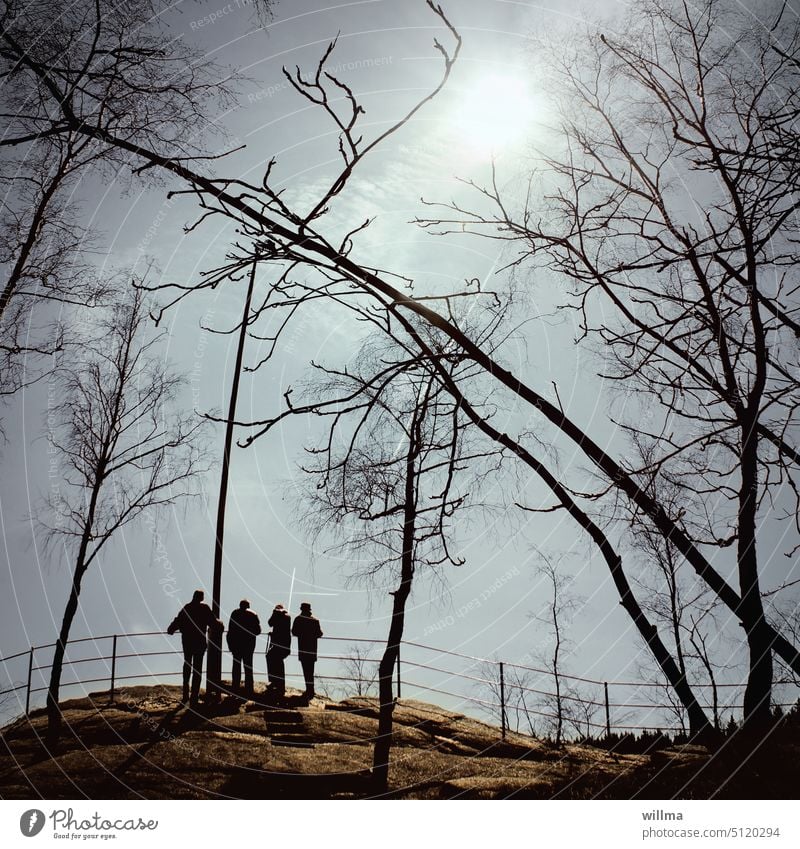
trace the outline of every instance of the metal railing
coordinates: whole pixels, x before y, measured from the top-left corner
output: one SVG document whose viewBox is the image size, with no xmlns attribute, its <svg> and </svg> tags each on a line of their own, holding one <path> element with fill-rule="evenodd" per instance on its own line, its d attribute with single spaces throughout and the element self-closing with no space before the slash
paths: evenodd
<svg viewBox="0 0 800 849">
<path fill-rule="evenodd" d="M 600 737 L 622 732 L 659 731 L 675 735 L 686 730 L 677 723 L 681 708 L 648 698 L 647 693 L 667 692 L 665 685 L 656 682 L 604 681 L 561 673 L 556 681 L 551 670 L 469 655 L 412 641 L 403 641 L 397 663 L 395 687 L 398 699 L 405 691 L 462 711 L 470 709 L 498 722 L 503 740 L 511 729 L 521 733 L 535 733 L 535 723 L 544 719 L 550 728 L 559 722 L 584 737 Z M 108 699 L 113 703 L 121 684 L 180 677 L 172 659 L 183 654 L 179 648 L 132 650 L 136 641 L 175 640 L 162 632 L 137 632 L 85 637 L 69 641 L 63 663 L 64 671 L 79 670 L 77 677 L 62 680 L 61 691 L 93 684 L 108 684 Z M 343 637 L 322 637 L 322 645 L 372 646 L 375 652 L 319 653 L 316 680 L 325 688 L 343 690 L 345 695 L 370 694 L 377 684 L 377 667 L 385 640 Z M 45 676 L 53 664 L 41 661 L 43 655 L 56 647 L 53 642 L 0 658 L 5 669 L 15 661 L 28 669 L 25 681 L 0 691 L 0 698 L 24 693 L 24 714 L 30 714 L 33 699 L 48 689 Z M 108 650 L 75 657 L 76 649 L 98 645 L 107 641 Z M 719 700 L 718 712 L 741 710 L 741 703 Z M 717 693 L 741 690 L 745 685 L 727 682 L 717 684 Z M 80 670 L 90 663 L 101 667 L 82 678 Z M 302 674 L 288 672 L 285 678 L 302 680 Z M 692 684 L 697 690 L 707 690 L 711 684 Z M 622 694 L 619 700 L 611 700 L 609 691 Z M 142 668 L 134 672 L 130 668 L 134 659 Z M 635 724 L 632 719 L 641 718 L 644 711 L 646 720 Z M 23 698 L 16 696 L 20 708 Z"/>
</svg>

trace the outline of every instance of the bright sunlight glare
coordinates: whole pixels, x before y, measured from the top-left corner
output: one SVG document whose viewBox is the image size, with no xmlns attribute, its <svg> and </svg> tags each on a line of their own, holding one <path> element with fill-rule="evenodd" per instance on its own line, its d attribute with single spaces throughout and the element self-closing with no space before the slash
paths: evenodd
<svg viewBox="0 0 800 849">
<path fill-rule="evenodd" d="M 478 79 L 464 90 L 452 116 L 452 129 L 458 136 L 464 150 L 473 156 L 484 158 L 499 154 L 523 141 L 529 128 L 534 112 L 532 96 L 524 79 L 510 74 L 489 74 Z"/>
</svg>

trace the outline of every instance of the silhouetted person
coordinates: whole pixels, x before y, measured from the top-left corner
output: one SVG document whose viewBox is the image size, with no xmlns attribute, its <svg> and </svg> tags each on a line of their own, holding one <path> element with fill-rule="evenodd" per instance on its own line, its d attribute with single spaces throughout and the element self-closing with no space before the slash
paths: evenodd
<svg viewBox="0 0 800 849">
<path fill-rule="evenodd" d="M 214 617 L 210 607 L 203 602 L 204 594 L 202 590 L 198 590 L 193 593 L 192 601 L 184 606 L 169 626 L 167 632 L 171 635 L 180 630 L 184 657 L 183 674 L 183 702 L 189 701 L 189 682 L 191 676 L 191 701 L 194 705 L 198 702 L 202 674 L 203 656 L 207 648 L 207 630 L 215 626 L 222 628 L 224 624 Z"/>
<path fill-rule="evenodd" d="M 291 616 L 282 604 L 276 604 L 268 623 L 271 629 L 270 636 L 270 644 L 267 654 L 267 669 L 270 688 L 274 690 L 277 695 L 283 695 L 285 691 L 285 673 L 284 660 L 290 655 L 291 647 Z"/>
<path fill-rule="evenodd" d="M 314 696 L 314 668 L 317 657 L 317 640 L 323 636 L 319 621 L 311 612 L 311 605 L 303 602 L 300 607 L 300 613 L 294 620 L 292 627 L 292 634 L 298 639 L 298 653 L 304 676 L 306 688 L 304 695 L 309 699 Z"/>
<path fill-rule="evenodd" d="M 227 637 L 227 645 L 233 656 L 232 673 L 232 689 L 239 690 L 241 680 L 241 667 L 244 666 L 245 692 L 249 695 L 253 695 L 253 656 L 257 638 L 261 631 L 259 616 L 253 611 L 249 609 L 250 605 L 248 600 L 244 599 L 239 603 L 239 608 L 232 613 L 229 622 Z"/>
</svg>

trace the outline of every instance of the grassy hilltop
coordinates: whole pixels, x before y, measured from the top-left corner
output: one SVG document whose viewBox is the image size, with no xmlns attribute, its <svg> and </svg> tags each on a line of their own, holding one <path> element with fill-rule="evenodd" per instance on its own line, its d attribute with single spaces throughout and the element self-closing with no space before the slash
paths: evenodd
<svg viewBox="0 0 800 849">
<path fill-rule="evenodd" d="M 105 692 L 63 703 L 66 730 L 58 748 L 50 752 L 43 745 L 46 717 L 40 710 L 3 728 L 0 752 L 0 797 L 5 798 L 306 798 L 362 798 L 372 796 L 369 774 L 377 717 L 376 699 L 353 698 L 338 702 L 317 698 L 307 707 L 291 694 L 281 707 L 230 698 L 215 708 L 189 709 L 179 703 L 180 689 L 168 686 L 122 688 L 111 705 Z M 395 711 L 395 742 L 390 773 L 390 795 L 399 798 L 706 798 L 714 795 L 731 798 L 793 798 L 800 769 L 800 746 L 785 740 L 765 747 L 743 767 L 734 745 L 725 746 L 714 756 L 699 746 L 677 746 L 648 754 L 625 755 L 586 745 L 556 746 L 512 732 L 503 742 L 497 727 L 418 701 L 401 700 Z"/>
</svg>

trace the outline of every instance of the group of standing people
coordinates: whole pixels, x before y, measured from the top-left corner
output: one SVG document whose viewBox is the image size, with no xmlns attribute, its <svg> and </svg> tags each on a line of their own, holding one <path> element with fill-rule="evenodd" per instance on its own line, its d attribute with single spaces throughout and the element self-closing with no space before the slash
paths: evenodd
<svg viewBox="0 0 800 849">
<path fill-rule="evenodd" d="M 300 605 L 300 613 L 293 619 L 281 603 L 276 605 L 268 621 L 270 632 L 267 652 L 268 692 L 276 696 L 285 695 L 285 659 L 291 655 L 291 637 L 297 638 L 298 657 L 303 671 L 305 683 L 304 696 L 309 699 L 315 695 L 314 670 L 317 657 L 317 641 L 323 634 L 319 621 L 313 614 L 309 603 L 305 602 Z M 198 590 L 193 593 L 192 601 L 183 607 L 166 630 L 170 634 L 180 631 L 184 658 L 183 673 L 183 702 L 198 703 L 202 672 L 203 656 L 207 650 L 208 632 L 217 629 L 221 635 L 225 624 L 214 616 L 211 609 L 204 601 L 204 591 Z M 233 658 L 232 669 L 232 689 L 238 692 L 244 668 L 244 692 L 252 697 L 254 689 L 253 660 L 257 637 L 262 633 L 260 620 L 247 599 L 243 599 L 231 615 L 227 632 L 227 644 Z"/>
<path fill-rule="evenodd" d="M 309 698 L 315 696 L 314 683 L 314 670 L 317 657 L 317 641 L 323 634 L 319 621 L 313 614 L 309 603 L 305 602 L 300 605 L 300 613 L 292 623 L 290 613 L 280 604 L 276 605 L 268 622 L 271 629 L 267 657 L 268 689 L 274 691 L 276 695 L 283 695 L 285 691 L 285 670 L 284 661 L 291 653 L 291 635 L 297 638 L 298 655 L 305 681 L 305 696 Z"/>
</svg>

